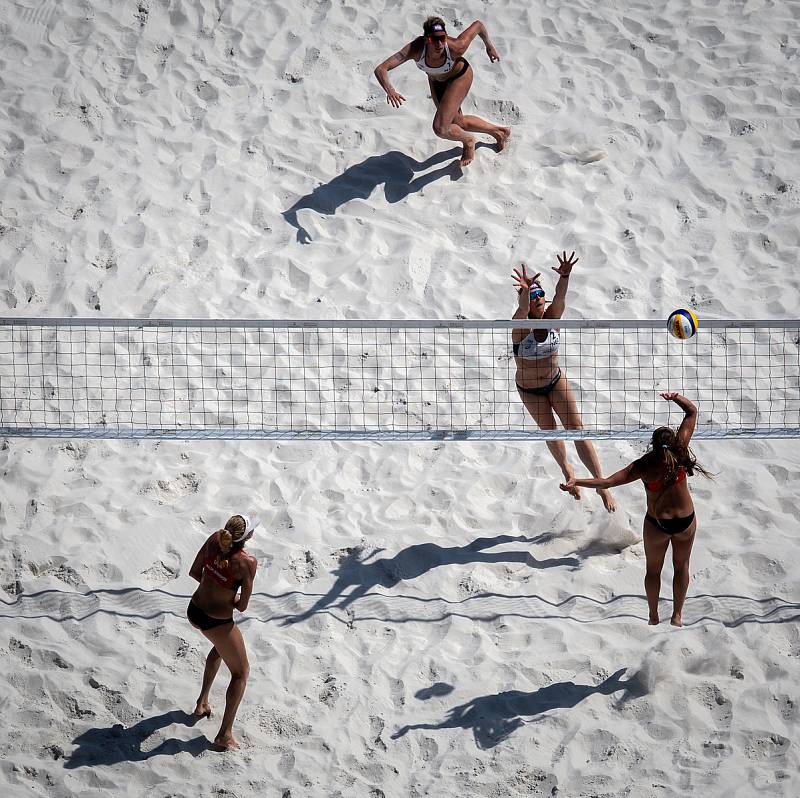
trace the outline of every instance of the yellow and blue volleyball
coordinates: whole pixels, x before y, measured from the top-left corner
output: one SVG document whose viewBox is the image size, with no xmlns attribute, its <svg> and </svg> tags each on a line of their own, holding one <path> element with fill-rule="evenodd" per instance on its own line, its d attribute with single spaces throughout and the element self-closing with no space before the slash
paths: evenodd
<svg viewBox="0 0 800 798">
<path fill-rule="evenodd" d="M 672 312 L 669 317 L 667 323 L 667 328 L 671 335 L 679 339 L 687 339 L 692 337 L 696 334 L 698 327 L 698 320 L 694 312 L 685 308 L 681 308 Z"/>
</svg>

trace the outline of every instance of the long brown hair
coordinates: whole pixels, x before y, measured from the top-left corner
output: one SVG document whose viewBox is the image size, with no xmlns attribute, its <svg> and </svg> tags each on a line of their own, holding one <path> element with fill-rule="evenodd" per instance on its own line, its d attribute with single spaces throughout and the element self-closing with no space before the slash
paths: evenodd
<svg viewBox="0 0 800 798">
<path fill-rule="evenodd" d="M 710 479 L 714 479 L 714 474 L 699 464 L 694 453 L 690 447 L 681 445 L 675 431 L 669 427 L 659 427 L 653 433 L 646 457 L 651 464 L 663 462 L 666 469 L 664 484 L 668 485 L 674 482 L 680 467 L 684 467 L 689 477 L 697 472 Z"/>
<path fill-rule="evenodd" d="M 234 538 L 239 538 L 245 533 L 246 525 L 244 518 L 240 515 L 233 515 L 226 523 L 224 528 L 218 531 L 218 540 L 220 551 L 215 560 L 215 565 L 219 568 L 227 568 L 230 556 L 243 548 L 245 544 L 244 540 L 234 543 Z"/>
</svg>

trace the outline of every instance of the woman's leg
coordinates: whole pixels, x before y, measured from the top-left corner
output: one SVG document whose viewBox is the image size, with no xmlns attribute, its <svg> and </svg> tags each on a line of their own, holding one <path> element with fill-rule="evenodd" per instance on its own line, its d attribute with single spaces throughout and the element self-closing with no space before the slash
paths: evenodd
<svg viewBox="0 0 800 798">
<path fill-rule="evenodd" d="M 649 625 L 655 625 L 659 623 L 659 616 L 658 609 L 661 578 L 661 573 L 667 549 L 670 543 L 670 536 L 660 531 L 645 519 L 643 529 L 643 535 L 646 560 L 645 590 L 649 609 Z"/>
<path fill-rule="evenodd" d="M 220 728 L 214 742 L 220 747 L 227 749 L 238 748 L 238 743 L 232 734 L 232 727 L 249 675 L 249 664 L 243 638 L 236 624 L 231 624 L 202 632 L 212 643 L 231 673 L 231 680 L 226 693 L 226 704 Z"/>
<path fill-rule="evenodd" d="M 551 403 L 554 411 L 560 418 L 565 429 L 583 429 L 582 422 L 573 391 L 565 375 L 562 370 L 562 376 L 550 395 Z M 603 474 L 596 451 L 591 441 L 585 440 L 576 440 L 575 445 L 579 458 L 595 478 L 602 478 Z M 610 492 L 606 489 L 598 489 L 597 492 L 600 496 L 608 512 L 614 512 L 616 508 L 615 502 Z"/>
<path fill-rule="evenodd" d="M 211 687 L 219 669 L 222 660 L 215 647 L 212 648 L 207 657 L 204 672 L 200 695 L 197 700 L 197 704 L 193 714 L 200 717 L 211 717 L 211 709 L 209 703 L 209 695 Z"/>
<path fill-rule="evenodd" d="M 432 127 L 435 134 L 441 138 L 462 142 L 464 148 L 460 162 L 462 167 L 472 162 L 475 152 L 475 138 L 455 123 L 455 119 L 460 113 L 460 107 L 470 88 L 473 77 L 473 72 L 470 66 L 463 74 L 448 83 L 443 96 L 437 102 L 435 89 L 431 80 L 431 87 L 432 97 L 437 108 Z"/>
<path fill-rule="evenodd" d="M 696 526 L 696 518 L 685 532 L 672 536 L 672 550 L 674 574 L 673 579 L 673 612 L 671 620 L 671 625 L 682 627 L 682 611 L 687 592 L 690 579 L 689 562 L 695 536 Z"/>
<path fill-rule="evenodd" d="M 497 150 L 502 152 L 512 131 L 510 127 L 496 125 L 473 115 L 464 115 L 459 113 L 453 122 L 466 131 L 474 133 L 482 133 L 494 137 L 497 143 Z"/>
<path fill-rule="evenodd" d="M 524 405 L 537 424 L 542 429 L 556 429 L 556 422 L 549 402 L 547 397 L 528 394 L 524 394 L 520 391 L 520 396 Z M 574 477 L 574 470 L 568 460 L 564 441 L 558 440 L 547 440 L 546 444 L 551 454 L 561 469 L 564 478 L 568 480 Z M 580 488 L 574 488 L 570 493 L 576 499 L 580 499 Z"/>
</svg>

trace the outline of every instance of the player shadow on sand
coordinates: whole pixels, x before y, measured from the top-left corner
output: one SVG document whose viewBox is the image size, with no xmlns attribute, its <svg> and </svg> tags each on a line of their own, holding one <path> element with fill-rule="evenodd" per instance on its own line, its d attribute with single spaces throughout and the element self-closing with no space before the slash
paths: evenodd
<svg viewBox="0 0 800 798">
<path fill-rule="evenodd" d="M 173 710 L 160 715 L 143 719 L 128 729 L 119 723 L 110 727 L 90 728 L 76 737 L 73 742 L 77 747 L 66 759 L 64 765 L 66 769 L 104 765 L 114 765 L 124 761 L 139 762 L 161 755 L 173 756 L 183 751 L 195 756 L 213 748 L 212 744 L 204 735 L 188 740 L 172 738 L 164 740 L 145 751 L 142 746 L 151 735 L 168 726 L 176 724 L 192 727 L 198 722 L 197 716 L 181 710 Z"/>
<path fill-rule="evenodd" d="M 422 723 L 403 726 L 392 735 L 392 739 L 398 739 L 410 731 L 419 729 L 436 730 L 455 728 L 472 729 L 476 745 L 480 749 L 490 749 L 502 742 L 521 726 L 534 721 L 543 714 L 552 710 L 572 708 L 593 694 L 609 695 L 624 690 L 617 702 L 617 707 L 631 699 L 646 695 L 648 691 L 639 672 L 623 682 L 620 677 L 628 670 L 623 667 L 596 686 L 564 682 L 553 683 L 532 692 L 509 690 L 494 694 L 480 696 L 450 710 L 446 719 L 438 723 Z M 452 687 L 440 683 L 434 692 L 427 689 L 419 691 L 416 696 L 423 700 L 452 691 Z"/>
<path fill-rule="evenodd" d="M 465 546 L 444 547 L 430 542 L 410 546 L 390 558 L 381 558 L 372 562 L 366 562 L 385 549 L 377 549 L 364 556 L 361 548 L 350 551 L 333 572 L 338 577 L 331 589 L 306 611 L 286 618 L 281 625 L 299 622 L 333 605 L 340 609 L 345 608 L 377 586 L 391 588 L 401 582 L 416 578 L 437 567 L 445 565 L 476 563 L 520 563 L 536 568 L 545 568 L 580 565 L 580 559 L 573 557 L 553 558 L 539 561 L 534 558 L 528 550 L 486 552 L 485 549 L 511 542 L 533 543 L 538 539 L 525 536 L 500 535 L 490 538 L 479 538 Z M 352 589 L 345 595 L 346 588 Z"/>
<path fill-rule="evenodd" d="M 385 200 L 391 204 L 396 203 L 441 178 L 449 176 L 452 182 L 460 179 L 463 173 L 456 160 L 461 154 L 461 148 L 453 148 L 433 155 L 424 161 L 420 162 L 399 151 L 391 151 L 382 155 L 370 157 L 348 168 L 341 174 L 299 199 L 288 209 L 282 212 L 284 219 L 297 230 L 297 241 L 307 245 L 312 239 L 309 233 L 299 222 L 297 212 L 306 208 L 321 215 L 334 215 L 339 207 L 355 199 L 368 199 L 377 187 L 383 183 Z M 415 174 L 447 160 L 449 164 L 415 178 Z"/>
</svg>

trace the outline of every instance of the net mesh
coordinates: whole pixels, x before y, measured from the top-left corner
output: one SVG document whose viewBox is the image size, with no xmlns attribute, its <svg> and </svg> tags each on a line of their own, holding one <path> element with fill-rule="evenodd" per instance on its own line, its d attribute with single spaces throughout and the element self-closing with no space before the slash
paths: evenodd
<svg viewBox="0 0 800 798">
<path fill-rule="evenodd" d="M 518 363 L 512 352 L 512 326 L 547 327 L 547 322 L 382 322 L 263 322 L 133 321 L 0 319 L 0 436 L 208 438 L 358 438 L 395 439 L 646 438 L 655 426 L 678 424 L 682 411 L 659 397 L 660 391 L 678 391 L 695 401 L 701 412 L 695 437 L 792 437 L 800 434 L 800 320 L 776 322 L 715 321 L 686 342 L 670 337 L 661 322 L 560 321 L 559 366 L 574 396 L 580 423 L 558 421 L 556 429 L 541 429 L 525 408 L 515 385 Z"/>
</svg>

